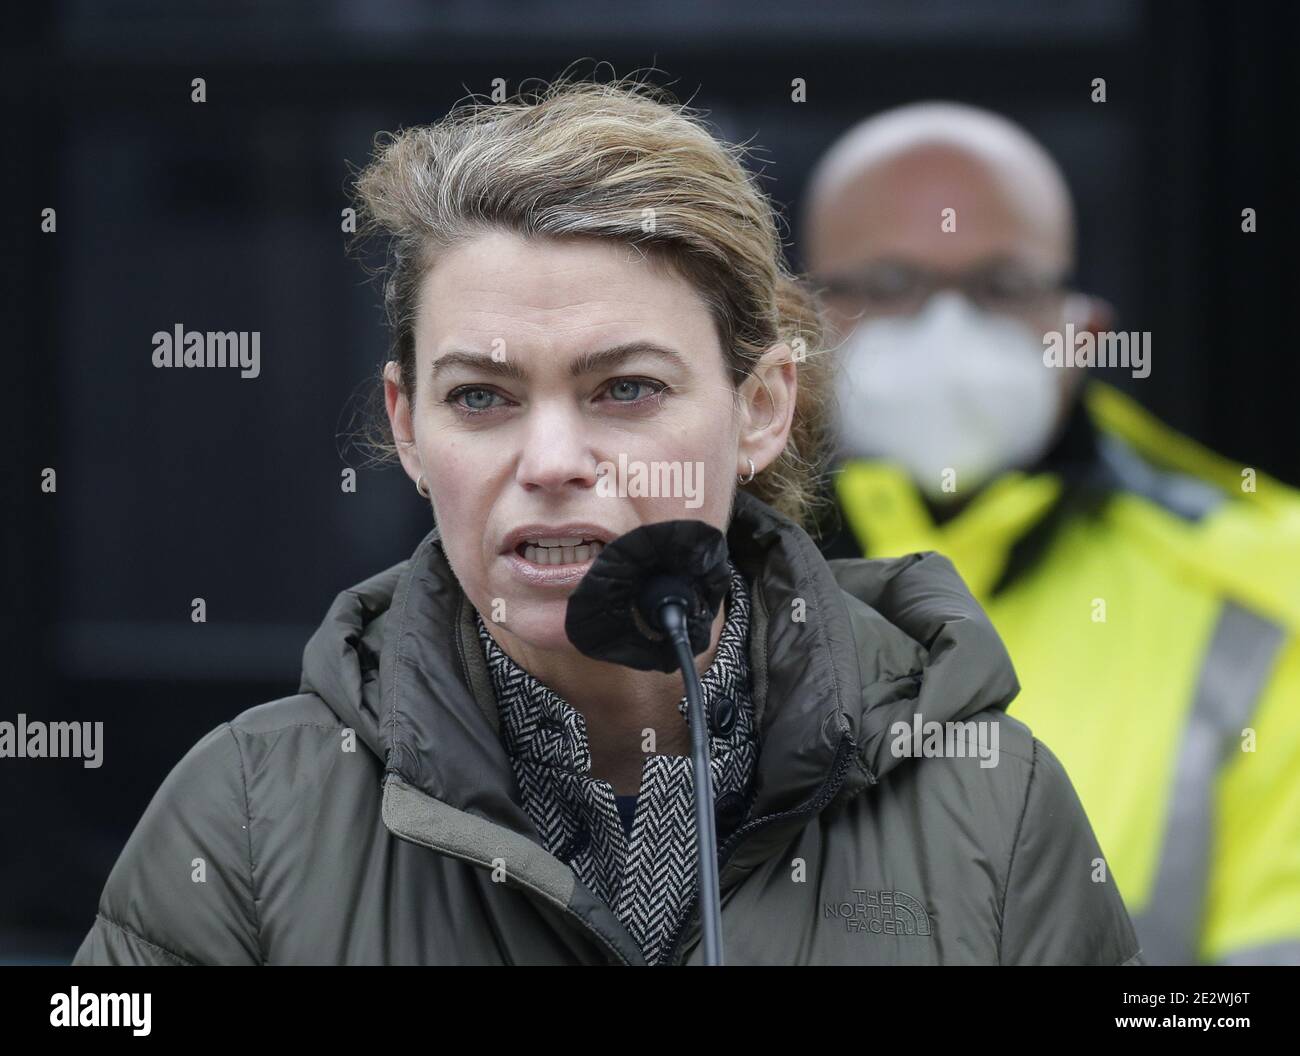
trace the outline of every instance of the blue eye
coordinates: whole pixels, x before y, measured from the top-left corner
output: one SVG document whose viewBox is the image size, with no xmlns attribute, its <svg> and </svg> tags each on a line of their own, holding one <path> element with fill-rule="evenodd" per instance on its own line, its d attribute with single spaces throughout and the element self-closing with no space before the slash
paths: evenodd
<svg viewBox="0 0 1300 1056">
<path fill-rule="evenodd" d="M 612 395 L 612 402 L 634 407 L 645 407 L 669 391 L 669 386 L 663 383 L 639 378 L 628 377 L 612 380 L 604 390 Z M 491 401 L 503 398 L 492 389 L 476 385 L 463 385 L 452 390 L 443 401 L 466 418 L 489 413 L 501 406 L 505 406 L 507 401 L 498 404 Z M 641 390 L 650 390 L 649 395 L 638 395 Z"/>
<path fill-rule="evenodd" d="M 625 378 L 616 380 L 609 388 L 609 392 L 613 395 L 620 386 L 624 387 L 623 391 L 627 392 L 627 387 L 634 389 L 645 387 L 649 387 L 647 383 L 638 379 Z M 619 398 L 615 395 L 615 402 L 637 402 L 637 397 L 633 396 L 631 399 L 625 400 Z"/>
<path fill-rule="evenodd" d="M 489 403 L 485 404 L 461 403 L 459 398 L 463 395 L 472 397 L 477 394 L 491 398 L 500 395 L 486 388 L 471 386 L 462 386 L 450 391 L 445 401 L 467 415 L 479 414 L 491 410 L 493 405 Z"/>
</svg>

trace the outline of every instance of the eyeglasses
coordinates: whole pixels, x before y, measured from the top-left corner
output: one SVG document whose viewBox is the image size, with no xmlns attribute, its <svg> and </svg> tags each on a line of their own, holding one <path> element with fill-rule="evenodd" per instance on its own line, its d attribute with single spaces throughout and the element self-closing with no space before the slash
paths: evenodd
<svg viewBox="0 0 1300 1056">
<path fill-rule="evenodd" d="M 893 262 L 881 262 L 850 275 L 813 276 L 813 281 L 825 297 L 869 314 L 915 314 L 939 289 L 956 289 L 982 310 L 1014 315 L 1032 314 L 1062 297 L 1067 290 L 1065 273 L 1048 274 L 1032 271 L 1021 265 L 1009 263 L 986 266 L 963 273 L 945 273 Z"/>
</svg>

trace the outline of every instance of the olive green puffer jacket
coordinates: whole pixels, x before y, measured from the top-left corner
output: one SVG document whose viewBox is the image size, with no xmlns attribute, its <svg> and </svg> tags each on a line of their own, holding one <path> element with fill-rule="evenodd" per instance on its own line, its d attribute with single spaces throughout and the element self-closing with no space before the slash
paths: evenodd
<svg viewBox="0 0 1300 1056">
<path fill-rule="evenodd" d="M 1003 713 L 1019 687 L 1004 647 L 946 559 L 927 553 L 890 561 L 825 560 L 804 530 L 741 490 L 728 533 L 731 556 L 752 583 L 751 668 L 760 749 L 753 810 L 720 848 L 723 932 L 727 964 L 1142 963 L 1134 931 L 1084 812 L 1060 763 L 1022 724 Z M 446 560 L 434 529 L 408 560 L 340 594 L 305 650 L 300 693 L 250 709 L 201 738 L 161 785 L 111 872 L 75 964 L 289 964 L 293 963 L 644 964 L 642 954 L 612 911 L 546 850 L 518 801 L 470 606 Z M 931 753 L 945 738 L 903 736 L 958 720 L 978 725 L 942 729 L 980 731 L 964 755 Z M 698 912 L 692 910 L 665 963 L 700 962 Z M 975 743 L 998 750 L 976 756 Z"/>
</svg>

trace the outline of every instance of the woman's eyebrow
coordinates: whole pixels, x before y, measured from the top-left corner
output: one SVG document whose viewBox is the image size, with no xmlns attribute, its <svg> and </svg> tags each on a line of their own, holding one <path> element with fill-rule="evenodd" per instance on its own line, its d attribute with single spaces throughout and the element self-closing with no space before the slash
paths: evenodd
<svg viewBox="0 0 1300 1056">
<path fill-rule="evenodd" d="M 452 350 L 443 355 L 430 365 L 430 377 L 435 379 L 439 372 L 458 366 L 463 366 L 473 371 L 508 377 L 518 380 L 526 380 L 527 374 L 519 364 L 510 359 L 499 359 L 489 355 L 461 350 Z"/>
<path fill-rule="evenodd" d="M 649 341 L 642 340 L 629 342 L 579 356 L 570 365 L 570 374 L 575 377 L 612 368 L 630 359 L 643 355 L 658 357 L 685 369 L 687 365 L 685 357 L 675 349 Z"/>
<path fill-rule="evenodd" d="M 610 369 L 626 361 L 642 355 L 657 356 L 683 368 L 687 367 L 686 358 L 675 349 L 649 341 L 640 340 L 625 343 L 580 355 L 570 363 L 569 374 L 574 377 Z M 441 371 L 457 366 L 464 366 L 473 370 L 522 381 L 527 379 L 527 371 L 515 360 L 458 349 L 454 349 L 441 356 L 431 365 L 430 376 L 434 377 Z"/>
</svg>

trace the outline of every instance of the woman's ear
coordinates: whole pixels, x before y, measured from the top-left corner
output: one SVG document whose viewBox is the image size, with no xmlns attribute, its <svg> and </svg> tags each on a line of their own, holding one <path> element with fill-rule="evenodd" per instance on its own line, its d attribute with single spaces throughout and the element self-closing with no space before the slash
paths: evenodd
<svg viewBox="0 0 1300 1056">
<path fill-rule="evenodd" d="M 414 483 L 424 471 L 416 446 L 413 420 L 408 397 L 401 384 L 400 365 L 395 361 L 388 361 L 383 370 L 385 405 L 393 437 L 404 469 Z"/>
<path fill-rule="evenodd" d="M 738 448 L 738 474 L 747 474 L 748 459 L 752 458 L 757 471 L 763 470 L 778 458 L 786 446 L 792 425 L 798 387 L 797 366 L 790 344 L 783 342 L 769 348 L 758 361 L 739 389 L 742 417 Z"/>
</svg>

